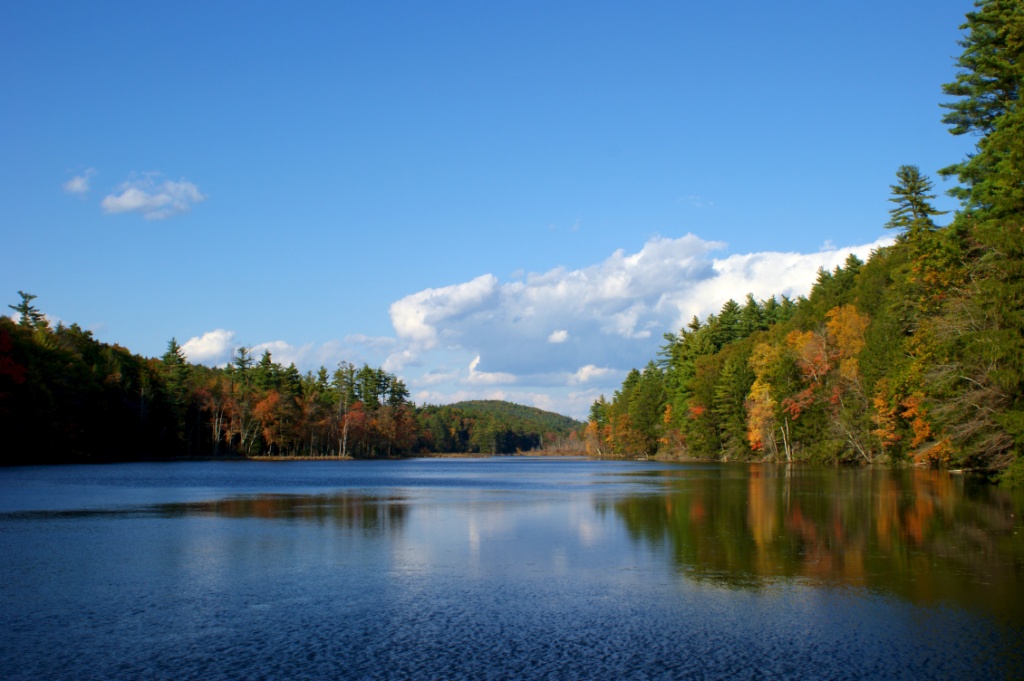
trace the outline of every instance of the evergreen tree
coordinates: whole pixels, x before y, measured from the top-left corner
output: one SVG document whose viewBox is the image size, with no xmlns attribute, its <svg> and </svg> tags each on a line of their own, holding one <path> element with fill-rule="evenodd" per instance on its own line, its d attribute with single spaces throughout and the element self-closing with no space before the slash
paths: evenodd
<svg viewBox="0 0 1024 681">
<path fill-rule="evenodd" d="M 273 362 L 271 354 L 269 350 L 265 350 L 260 360 L 253 368 L 253 384 L 255 388 L 261 392 L 278 388 L 280 371 L 280 367 Z"/>
<path fill-rule="evenodd" d="M 172 400 L 176 404 L 184 403 L 187 383 L 190 372 L 190 367 L 181 347 L 173 337 L 168 343 L 167 350 L 161 358 L 166 376 L 167 388 Z"/>
<path fill-rule="evenodd" d="M 656 450 L 662 422 L 661 416 L 664 410 L 665 400 L 664 378 L 662 370 L 653 361 L 648 363 L 627 398 L 627 411 L 639 445 L 643 450 L 635 453 L 653 454 Z"/>
<path fill-rule="evenodd" d="M 978 146 L 979 153 L 973 154 L 966 160 L 943 169 L 939 172 L 945 176 L 956 175 L 965 186 L 951 192 L 963 200 L 969 209 L 977 206 L 979 202 L 973 191 L 976 185 L 990 179 L 1000 160 L 1015 152 L 1019 159 L 1021 136 L 1012 134 L 1020 131 L 1018 104 L 1024 72 L 1024 4 L 1019 0 L 978 0 L 975 4 L 978 10 L 967 14 L 967 22 L 961 26 L 967 35 L 959 43 L 964 49 L 956 62 L 960 68 L 955 81 L 942 86 L 944 93 L 958 99 L 940 105 L 950 111 L 942 118 L 954 135 L 973 133 L 984 136 Z M 989 136 L 1000 130 L 1005 134 L 989 140 Z"/>
<path fill-rule="evenodd" d="M 968 33 L 958 44 L 964 48 L 956 63 L 960 68 L 955 81 L 944 85 L 942 91 L 958 100 L 940 105 L 950 111 L 942 118 L 954 134 L 979 133 L 986 136 L 995 129 L 996 123 L 1017 101 L 1021 84 L 1022 54 L 1024 47 L 1024 7 L 1020 0 L 979 0 L 974 3 L 979 10 L 967 13 L 967 22 L 959 27 Z"/>
<path fill-rule="evenodd" d="M 740 337 L 745 338 L 757 331 L 762 330 L 767 328 L 764 307 L 756 301 L 751 293 L 746 296 L 745 303 L 740 313 L 739 328 Z"/>
<path fill-rule="evenodd" d="M 294 363 L 291 363 L 288 368 L 283 370 L 281 374 L 280 386 L 280 390 L 286 395 L 293 397 L 300 395 L 301 391 L 301 375 Z"/>
<path fill-rule="evenodd" d="M 747 456 L 750 452 L 747 436 L 747 424 L 745 408 L 745 402 L 754 380 L 753 372 L 749 369 L 747 357 L 730 351 L 729 356 L 724 363 L 713 388 L 712 411 L 716 414 L 719 433 L 719 438 L 726 459 Z"/>
<path fill-rule="evenodd" d="M 45 317 L 38 309 L 33 306 L 31 301 L 38 297 L 20 290 L 17 292 L 21 298 L 21 302 L 17 305 L 8 305 L 9 308 L 16 311 L 19 315 L 19 326 L 28 327 L 42 329 L 48 328 L 48 323 Z"/>
<path fill-rule="evenodd" d="M 322 364 L 318 369 L 316 375 L 316 390 L 322 395 L 327 395 L 330 391 L 330 384 L 328 370 Z"/>
<path fill-rule="evenodd" d="M 249 347 L 242 346 L 236 349 L 235 355 L 233 356 L 231 365 L 238 377 L 241 383 L 247 387 L 251 378 L 249 372 L 253 365 L 254 361 Z"/>
<path fill-rule="evenodd" d="M 599 428 L 607 424 L 607 416 L 608 404 L 603 394 L 591 405 L 589 413 L 589 422 L 595 422 Z"/>
<path fill-rule="evenodd" d="M 742 311 L 740 306 L 735 300 L 729 299 L 723 306 L 717 318 L 717 323 L 712 333 L 713 342 L 718 351 L 728 343 L 737 340 L 742 337 L 742 326 L 741 321 Z"/>
<path fill-rule="evenodd" d="M 945 214 L 945 211 L 936 211 L 928 201 L 936 197 L 931 193 L 932 184 L 926 175 L 921 174 L 917 166 L 903 165 L 896 171 L 898 184 L 890 185 L 893 196 L 889 200 L 897 205 L 888 212 L 892 216 L 886 224 L 885 228 L 905 230 L 900 235 L 912 238 L 920 233 L 935 230 L 936 226 L 932 220 L 932 216 Z"/>
<path fill-rule="evenodd" d="M 406 403 L 410 395 L 410 393 L 404 381 L 394 376 L 390 376 L 387 397 L 387 404 L 392 407 L 397 407 Z"/>
</svg>

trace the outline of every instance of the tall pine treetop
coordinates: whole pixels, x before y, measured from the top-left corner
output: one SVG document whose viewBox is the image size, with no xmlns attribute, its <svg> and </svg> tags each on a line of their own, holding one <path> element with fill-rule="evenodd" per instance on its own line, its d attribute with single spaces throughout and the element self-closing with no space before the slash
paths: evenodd
<svg viewBox="0 0 1024 681">
<path fill-rule="evenodd" d="M 943 118 L 943 122 L 949 125 L 952 133 L 958 135 L 970 132 L 986 135 L 994 129 L 995 121 L 1007 111 L 1018 98 L 1024 64 L 1021 59 L 1024 48 L 1024 2 L 1020 0 L 976 0 L 975 5 L 978 10 L 967 14 L 967 22 L 959 28 L 968 32 L 958 44 L 965 49 L 955 63 L 961 70 L 957 73 L 956 80 L 943 86 L 944 93 L 960 100 L 939 105 L 950 110 Z"/>
<path fill-rule="evenodd" d="M 890 186 L 893 196 L 889 200 L 897 205 L 889 211 L 891 217 L 884 227 L 889 228 L 906 230 L 906 234 L 911 235 L 924 231 L 933 231 L 936 227 L 930 216 L 945 214 L 937 210 L 928 202 L 936 197 L 932 193 L 932 183 L 926 175 L 921 174 L 917 166 L 903 165 L 896 171 L 898 183 Z"/>
<path fill-rule="evenodd" d="M 1020 195 L 1020 180 L 1007 170 L 1019 169 L 1021 114 L 1019 110 L 1019 97 L 1024 74 L 1024 0 L 979 0 L 974 4 L 979 9 L 967 15 L 967 22 L 960 27 L 968 32 L 959 44 L 965 49 L 956 62 L 960 68 L 955 81 L 943 86 L 944 93 L 960 99 L 940 106 L 950 110 L 942 119 L 956 136 L 970 132 L 982 136 L 976 153 L 965 160 L 940 170 L 942 176 L 957 176 L 963 185 L 949 192 L 962 200 L 968 209 L 985 208 L 1008 203 L 1014 209 L 1014 194 Z M 1002 180 L 994 181 L 995 176 L 1002 176 Z"/>
<path fill-rule="evenodd" d="M 45 317 L 31 302 L 38 296 L 19 290 L 18 293 L 21 298 L 21 302 L 17 305 L 8 305 L 9 308 L 15 311 L 19 314 L 19 324 L 24 327 L 43 328 L 48 328 L 49 324 Z"/>
</svg>

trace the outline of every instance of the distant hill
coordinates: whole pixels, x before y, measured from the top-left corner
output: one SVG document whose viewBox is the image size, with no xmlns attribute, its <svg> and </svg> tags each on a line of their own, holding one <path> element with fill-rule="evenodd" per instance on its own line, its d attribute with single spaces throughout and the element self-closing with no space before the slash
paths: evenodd
<svg viewBox="0 0 1024 681">
<path fill-rule="evenodd" d="M 553 432 L 559 434 L 567 434 L 572 431 L 581 429 L 585 424 L 570 417 L 536 408 L 500 400 L 472 400 L 454 403 L 450 405 L 472 415 L 488 415 L 502 419 L 532 424 L 539 432 Z"/>
<path fill-rule="evenodd" d="M 417 410 L 421 434 L 417 449 L 423 452 L 476 453 L 507 453 L 535 451 L 559 444 L 569 439 L 572 433 L 580 430 L 584 424 L 569 417 L 535 408 L 498 400 L 477 400 L 438 406 L 424 405 Z"/>
</svg>

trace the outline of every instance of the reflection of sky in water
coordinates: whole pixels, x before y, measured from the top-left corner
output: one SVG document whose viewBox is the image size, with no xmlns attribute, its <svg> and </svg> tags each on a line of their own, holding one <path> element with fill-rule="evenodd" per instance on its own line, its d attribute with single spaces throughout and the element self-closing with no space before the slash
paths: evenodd
<svg viewBox="0 0 1024 681">
<path fill-rule="evenodd" d="M 394 570 L 440 571 L 466 569 L 466 576 L 477 578 L 505 574 L 553 571 L 559 575 L 570 568 L 571 561 L 594 542 L 600 531 L 587 495 L 554 495 L 541 491 L 517 500 L 505 497 L 493 498 L 487 494 L 472 495 L 458 503 L 440 503 L 428 495 L 421 497 L 411 513 L 401 535 L 393 544 Z"/>
<path fill-rule="evenodd" d="M 1001 656 L 1021 641 L 1021 498 L 928 472 L 815 471 L 758 467 L 531 460 L 492 460 L 166 466 L 0 470 L 0 624 L 11 636 L 0 652 L 0 669 L 17 670 L 11 678 L 265 677 L 454 678 L 510 677 L 603 678 L 770 676 L 888 677 L 894 668 L 907 675 L 974 676 L 980 659 L 993 670 L 1019 669 Z"/>
</svg>

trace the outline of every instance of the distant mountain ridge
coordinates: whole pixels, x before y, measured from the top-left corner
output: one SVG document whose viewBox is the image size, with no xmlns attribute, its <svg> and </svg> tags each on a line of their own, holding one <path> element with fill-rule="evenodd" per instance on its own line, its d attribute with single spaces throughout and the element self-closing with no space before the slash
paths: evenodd
<svg viewBox="0 0 1024 681">
<path fill-rule="evenodd" d="M 542 432 L 546 431 L 566 434 L 572 431 L 581 429 L 585 423 L 567 416 L 537 408 L 501 400 L 468 400 L 450 404 L 449 406 L 474 414 L 483 414 L 536 424 L 537 428 Z"/>
<path fill-rule="evenodd" d="M 501 454 L 546 450 L 550 448 L 563 449 L 563 444 L 571 440 L 578 442 L 578 433 L 584 424 L 569 417 L 535 408 L 499 400 L 475 400 L 443 405 L 424 405 L 417 408 L 422 433 L 420 451 L 427 452 Z"/>
</svg>

